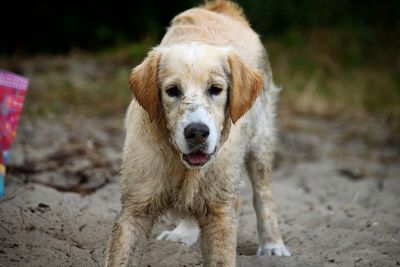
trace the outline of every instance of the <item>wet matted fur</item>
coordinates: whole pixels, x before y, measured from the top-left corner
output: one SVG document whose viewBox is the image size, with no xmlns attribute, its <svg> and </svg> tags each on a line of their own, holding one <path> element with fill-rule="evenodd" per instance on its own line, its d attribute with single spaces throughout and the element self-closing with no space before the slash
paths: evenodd
<svg viewBox="0 0 400 267">
<path fill-rule="evenodd" d="M 235 266 L 237 215 L 239 188 L 243 174 L 247 171 L 252 182 L 260 245 L 257 254 L 290 256 L 283 242 L 278 227 L 276 206 L 272 197 L 270 180 L 275 139 L 274 116 L 278 90 L 274 85 L 265 50 L 256 33 L 251 29 L 240 8 L 236 4 L 226 1 L 214 1 L 197 8 L 190 9 L 176 16 L 159 46 L 152 49 L 144 61 L 131 72 L 130 84 L 134 97 L 128 109 L 126 119 L 126 138 L 124 147 L 121 183 L 122 210 L 114 225 L 108 251 L 106 266 L 139 266 L 140 257 L 152 227 L 162 215 L 168 212 L 174 217 L 180 217 L 178 227 L 173 231 L 165 231 L 159 238 L 180 241 L 190 245 L 196 242 L 200 230 L 204 266 Z"/>
</svg>

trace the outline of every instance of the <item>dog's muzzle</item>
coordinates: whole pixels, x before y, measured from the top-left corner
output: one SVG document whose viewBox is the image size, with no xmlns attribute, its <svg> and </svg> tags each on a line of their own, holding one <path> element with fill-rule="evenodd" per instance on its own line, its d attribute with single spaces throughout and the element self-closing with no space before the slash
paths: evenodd
<svg viewBox="0 0 400 267">
<path fill-rule="evenodd" d="M 201 166 L 205 164 L 209 159 L 209 155 L 203 151 L 207 149 L 207 140 L 210 133 L 210 130 L 208 126 L 202 123 L 192 123 L 185 127 L 184 132 L 185 139 L 189 148 L 192 152 L 188 154 L 183 155 L 184 160 L 191 165 L 197 166 Z"/>
</svg>

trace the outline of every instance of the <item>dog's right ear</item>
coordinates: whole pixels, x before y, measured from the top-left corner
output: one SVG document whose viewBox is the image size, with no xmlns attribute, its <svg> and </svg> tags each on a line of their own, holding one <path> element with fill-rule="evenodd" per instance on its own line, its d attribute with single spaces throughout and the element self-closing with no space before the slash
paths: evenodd
<svg viewBox="0 0 400 267">
<path fill-rule="evenodd" d="M 159 51 L 152 50 L 145 59 L 142 63 L 133 69 L 130 77 L 129 84 L 135 98 L 140 105 L 146 110 L 149 115 L 150 121 L 152 121 L 155 119 L 159 102 L 159 92 L 158 74 L 160 58 L 161 56 Z"/>
</svg>

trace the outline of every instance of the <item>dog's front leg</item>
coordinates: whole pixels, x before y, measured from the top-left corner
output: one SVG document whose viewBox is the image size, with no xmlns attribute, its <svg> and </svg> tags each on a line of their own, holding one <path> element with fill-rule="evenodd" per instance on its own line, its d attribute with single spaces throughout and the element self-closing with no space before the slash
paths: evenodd
<svg viewBox="0 0 400 267">
<path fill-rule="evenodd" d="M 199 223 L 201 230 L 201 244 L 204 261 L 204 267 L 234 267 L 236 260 L 236 223 L 235 212 L 233 208 L 227 208 L 227 210 L 225 211 L 212 214 L 200 219 Z"/>
<path fill-rule="evenodd" d="M 134 216 L 123 210 L 115 223 L 112 230 L 112 234 L 109 246 L 108 254 L 106 262 L 106 267 L 116 267 L 139 266 L 140 261 L 140 257 L 153 224 L 153 218 L 146 216 Z"/>
</svg>

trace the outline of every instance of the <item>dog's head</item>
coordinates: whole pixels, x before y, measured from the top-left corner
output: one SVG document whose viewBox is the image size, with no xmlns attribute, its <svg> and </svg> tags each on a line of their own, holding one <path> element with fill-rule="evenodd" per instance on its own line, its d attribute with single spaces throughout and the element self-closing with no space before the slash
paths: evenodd
<svg viewBox="0 0 400 267">
<path fill-rule="evenodd" d="M 165 116 L 167 127 L 170 131 L 172 143 L 181 154 L 181 159 L 188 168 L 198 168 L 204 166 L 221 146 L 225 139 L 226 131 L 230 124 L 234 123 L 250 109 L 263 85 L 262 77 L 258 71 L 247 66 L 231 49 L 195 43 L 194 44 L 176 45 L 168 47 L 159 47 L 152 50 L 144 61 L 131 72 L 130 86 L 137 101 L 147 112 L 151 121 L 155 120 L 157 116 Z"/>
</svg>

